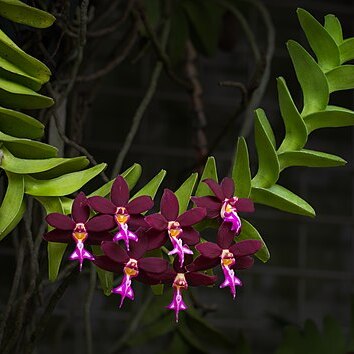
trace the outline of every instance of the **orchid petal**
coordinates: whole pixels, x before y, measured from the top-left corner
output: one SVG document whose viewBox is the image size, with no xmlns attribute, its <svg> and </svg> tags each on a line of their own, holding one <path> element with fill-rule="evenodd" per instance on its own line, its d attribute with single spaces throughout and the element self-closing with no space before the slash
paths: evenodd
<svg viewBox="0 0 354 354">
<path fill-rule="evenodd" d="M 113 242 L 103 242 L 101 246 L 102 249 L 106 256 L 112 260 L 113 261 L 120 264 L 124 264 L 128 262 L 130 258 L 125 250 L 119 245 Z"/>
<path fill-rule="evenodd" d="M 104 270 L 116 273 L 121 273 L 123 270 L 124 265 L 121 264 L 114 261 L 110 258 L 104 255 L 100 256 L 96 256 L 95 260 L 93 262 L 96 266 Z"/>
<path fill-rule="evenodd" d="M 178 217 L 177 220 L 180 223 L 181 227 L 187 227 L 195 224 L 201 221 L 205 218 L 206 214 L 206 209 L 204 208 L 196 207 L 185 212 Z"/>
<path fill-rule="evenodd" d="M 193 246 L 198 243 L 200 239 L 200 235 L 198 231 L 197 231 L 191 227 L 186 227 L 182 229 L 184 230 L 183 231 L 181 235 L 181 239 L 188 245 Z"/>
<path fill-rule="evenodd" d="M 174 193 L 170 190 L 169 189 L 165 189 L 161 199 L 160 207 L 161 213 L 168 221 L 175 221 L 178 215 L 179 211 L 179 205 L 178 200 Z"/>
<path fill-rule="evenodd" d="M 228 249 L 231 245 L 236 235 L 236 233 L 229 228 L 228 222 L 223 222 L 219 228 L 217 236 L 217 244 L 223 249 Z"/>
<path fill-rule="evenodd" d="M 141 227 L 147 229 L 150 227 L 148 223 L 145 221 L 145 217 L 142 215 L 134 214 L 130 216 L 128 224 L 131 229 L 135 229 Z"/>
<path fill-rule="evenodd" d="M 214 218 L 219 216 L 222 205 L 222 204 L 217 198 L 212 196 L 208 197 L 193 197 L 191 198 L 194 203 L 199 207 L 203 207 L 206 208 L 207 212 L 207 217 L 210 218 Z"/>
<path fill-rule="evenodd" d="M 110 201 L 105 198 L 98 196 L 93 196 L 95 197 L 90 197 L 88 200 L 89 205 L 97 212 L 104 214 L 115 214 L 117 207 Z"/>
<path fill-rule="evenodd" d="M 229 198 L 233 197 L 235 189 L 234 181 L 231 178 L 227 177 L 226 177 L 222 180 L 221 185 L 221 186 L 224 196 L 229 199 Z"/>
<path fill-rule="evenodd" d="M 68 243 L 72 241 L 71 232 L 72 231 L 66 230 L 54 229 L 43 235 L 43 238 L 47 241 L 51 242 Z"/>
<path fill-rule="evenodd" d="M 165 272 L 168 268 L 168 263 L 165 259 L 154 257 L 149 257 L 145 258 L 141 258 L 138 262 L 138 268 L 150 273 L 161 273 Z"/>
<path fill-rule="evenodd" d="M 210 276 L 202 273 L 196 272 L 185 273 L 185 277 L 187 281 L 190 286 L 208 286 L 212 285 L 216 282 L 217 278 L 216 276 Z"/>
<path fill-rule="evenodd" d="M 206 179 L 202 181 L 206 184 L 207 184 L 210 189 L 214 194 L 220 201 L 223 201 L 225 198 L 223 191 L 221 187 L 215 180 L 211 179 Z"/>
<path fill-rule="evenodd" d="M 144 270 L 140 269 L 139 272 L 139 274 L 135 279 L 140 282 L 147 285 L 154 285 L 161 284 L 160 274 L 145 272 Z"/>
<path fill-rule="evenodd" d="M 127 210 L 129 214 L 139 214 L 145 212 L 149 210 L 153 207 L 154 203 L 151 197 L 143 195 L 136 198 L 130 201 L 126 206 Z"/>
<path fill-rule="evenodd" d="M 73 220 L 77 223 L 84 223 L 88 220 L 90 213 L 90 209 L 88 205 L 86 195 L 82 192 L 80 192 L 75 198 L 73 202 L 72 209 L 72 216 Z"/>
<path fill-rule="evenodd" d="M 75 223 L 70 217 L 59 213 L 51 213 L 46 216 L 46 220 L 48 224 L 56 228 L 61 230 L 65 230 L 69 231 L 74 229 L 76 224 Z"/>
<path fill-rule="evenodd" d="M 118 176 L 115 180 L 112 186 L 111 193 L 111 201 L 118 207 L 125 207 L 128 202 L 129 198 L 129 190 L 128 185 L 124 178 L 122 176 Z"/>
<path fill-rule="evenodd" d="M 255 253 L 262 247 L 262 243 L 258 240 L 245 240 L 236 243 L 230 247 L 229 246 L 229 251 L 233 253 L 235 257 L 239 257 L 251 255 Z"/>
<path fill-rule="evenodd" d="M 210 242 L 205 242 L 197 245 L 196 248 L 204 257 L 211 259 L 220 257 L 222 250 L 217 244 Z"/>
<path fill-rule="evenodd" d="M 113 216 L 109 215 L 97 215 L 92 218 L 86 223 L 86 227 L 88 231 L 96 232 L 112 230 L 116 227 L 116 223 Z"/>
<path fill-rule="evenodd" d="M 217 266 L 221 263 L 219 257 L 215 258 L 208 258 L 202 255 L 196 258 L 193 262 L 186 266 L 187 270 L 191 272 L 201 271 L 215 268 Z"/>
<path fill-rule="evenodd" d="M 146 234 L 140 229 L 135 233 L 138 237 L 138 241 L 136 242 L 132 242 L 130 246 L 130 249 L 128 253 L 131 259 L 132 258 L 133 258 L 137 260 L 141 258 L 148 249 L 149 244 L 149 240 Z"/>
<path fill-rule="evenodd" d="M 174 291 L 173 298 L 171 302 L 167 307 L 168 309 L 176 311 L 175 312 L 175 319 L 178 324 L 179 318 L 179 313 L 181 310 L 185 310 L 187 309 L 187 305 L 184 302 L 182 296 L 181 291 L 178 287 L 177 290 L 175 287 Z"/>
<path fill-rule="evenodd" d="M 250 256 L 243 256 L 245 257 L 236 258 L 235 263 L 230 267 L 233 269 L 239 269 L 237 270 L 247 269 L 253 266 L 254 262 L 254 258 Z"/>
<path fill-rule="evenodd" d="M 240 198 L 235 202 L 235 206 L 237 210 L 237 211 L 244 212 L 253 212 L 255 211 L 254 204 L 252 200 L 248 198 Z"/>
<path fill-rule="evenodd" d="M 164 216 L 160 214 L 156 213 L 156 214 L 149 215 L 145 217 L 145 221 L 149 224 L 149 226 L 159 231 L 166 230 L 168 225 L 168 223 Z"/>
<path fill-rule="evenodd" d="M 166 243 L 167 239 L 166 232 L 164 231 L 159 231 L 152 229 L 151 229 L 147 232 L 148 238 L 148 250 L 150 250 L 157 249 L 161 247 Z"/>
<path fill-rule="evenodd" d="M 98 232 L 89 232 L 89 234 L 88 238 L 85 242 L 86 244 L 91 245 L 102 245 L 100 244 L 104 241 L 111 241 L 112 239 L 112 234 L 107 231 L 102 231 Z"/>
</svg>

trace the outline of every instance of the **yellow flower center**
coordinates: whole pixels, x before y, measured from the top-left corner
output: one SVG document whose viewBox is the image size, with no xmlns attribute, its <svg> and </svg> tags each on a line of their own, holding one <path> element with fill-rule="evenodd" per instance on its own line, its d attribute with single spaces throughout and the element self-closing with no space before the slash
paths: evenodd
<svg viewBox="0 0 354 354">
<path fill-rule="evenodd" d="M 134 259 L 131 258 L 126 264 L 124 268 L 124 273 L 129 276 L 131 277 L 135 277 L 136 276 L 139 274 L 138 265 L 138 261 Z"/>
<path fill-rule="evenodd" d="M 221 257 L 221 265 L 226 266 L 231 266 L 235 263 L 235 259 L 233 253 L 231 253 L 228 249 L 224 249 L 222 252 Z"/>
<path fill-rule="evenodd" d="M 175 221 L 170 221 L 168 224 L 168 230 L 170 237 L 178 237 L 182 233 L 182 229 L 181 228 L 179 222 Z"/>
</svg>

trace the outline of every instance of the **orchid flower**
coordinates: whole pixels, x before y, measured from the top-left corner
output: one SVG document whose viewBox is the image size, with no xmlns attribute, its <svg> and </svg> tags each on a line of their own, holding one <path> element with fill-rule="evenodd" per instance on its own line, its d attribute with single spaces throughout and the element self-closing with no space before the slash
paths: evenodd
<svg viewBox="0 0 354 354">
<path fill-rule="evenodd" d="M 180 262 L 180 266 L 183 266 L 185 254 L 193 254 L 192 250 L 189 249 L 188 245 L 194 245 L 198 243 L 199 239 L 199 233 L 191 226 L 201 221 L 206 216 L 206 209 L 197 207 L 187 211 L 178 216 L 179 210 L 179 203 L 177 198 L 173 192 L 166 188 L 161 199 L 160 207 L 161 213 L 158 213 L 147 216 L 145 220 L 153 230 L 149 232 L 150 236 L 150 249 L 158 248 L 164 245 L 166 241 L 166 236 L 167 234 L 172 244 L 173 249 L 167 254 L 172 255 L 176 254 Z"/>
<path fill-rule="evenodd" d="M 173 290 L 173 298 L 171 302 L 167 307 L 169 309 L 175 311 L 175 319 L 177 323 L 179 320 L 179 312 L 188 308 L 184 301 L 182 295 L 182 290 L 187 290 L 189 286 L 209 286 L 214 284 L 217 278 L 216 276 L 210 276 L 200 272 L 193 271 L 189 272 L 187 269 L 188 265 L 192 264 L 193 256 L 187 255 L 185 262 L 185 266 L 181 266 L 179 262 L 178 263 L 176 258 L 173 264 L 173 268 L 169 268 L 165 273 L 160 276 L 161 282 L 168 284 L 172 284 Z"/>
<path fill-rule="evenodd" d="M 129 201 L 129 189 L 125 180 L 122 176 L 118 176 L 115 180 L 112 186 L 110 195 L 111 201 L 99 196 L 95 196 L 88 199 L 91 207 L 96 211 L 111 217 L 114 221 L 118 229 L 113 238 L 114 243 L 123 240 L 128 251 L 130 246 L 130 240 L 137 242 L 139 237 L 128 227 L 133 226 L 141 226 L 145 225 L 143 216 L 140 214 L 145 212 L 153 207 L 153 202 L 151 197 L 145 195 L 137 197 Z"/>
<path fill-rule="evenodd" d="M 87 259 L 93 261 L 94 257 L 84 246 L 85 244 L 94 245 L 99 245 L 102 241 L 111 239 L 111 235 L 108 231 L 115 227 L 110 218 L 105 215 L 99 215 L 89 219 L 90 211 L 85 193 L 80 192 L 73 201 L 71 216 L 72 217 L 58 213 L 52 213 L 47 215 L 46 220 L 54 229 L 43 236 L 45 240 L 52 242 L 69 243 L 73 240 L 76 244 L 74 252 L 70 255 L 69 260 L 79 260 L 79 266 L 81 272 L 84 259 Z"/>
<path fill-rule="evenodd" d="M 224 275 L 224 280 L 220 287 L 220 288 L 229 287 L 234 299 L 236 295 L 236 286 L 242 286 L 242 282 L 235 274 L 235 269 L 245 269 L 251 267 L 254 261 L 250 256 L 257 252 L 262 247 L 262 243 L 257 240 L 246 240 L 235 243 L 233 242 L 235 235 L 224 222 L 219 228 L 217 238 L 217 243 L 210 242 L 206 242 L 196 245 L 196 248 L 201 255 L 195 259 L 193 263 L 187 267 L 188 270 L 193 271 L 204 269 L 212 268 L 220 264 Z"/>
<path fill-rule="evenodd" d="M 221 220 L 231 223 L 231 230 L 236 232 L 238 235 L 241 231 L 241 221 L 238 215 L 238 212 L 254 212 L 254 205 L 251 199 L 245 198 L 239 198 L 234 195 L 235 185 L 234 187 L 234 182 L 231 178 L 225 177 L 222 181 L 220 185 L 212 179 L 207 179 L 202 182 L 207 184 L 215 196 L 192 197 L 193 202 L 199 207 L 204 207 L 207 211 L 207 217 L 212 218 L 221 218 Z"/>
<path fill-rule="evenodd" d="M 116 273 L 123 273 L 123 279 L 120 285 L 112 289 L 112 293 L 121 295 L 120 307 L 122 306 L 125 298 L 129 298 L 130 300 L 134 300 L 134 292 L 131 285 L 133 279 L 149 285 L 159 284 L 159 275 L 167 270 L 168 266 L 168 262 L 162 258 L 152 257 L 143 258 L 144 253 L 147 251 L 148 242 L 146 236 L 138 231 L 139 237 L 137 242 L 132 244 L 129 251 L 124 250 L 121 246 L 113 242 L 103 242 L 101 247 L 105 255 L 96 257 L 95 265 L 103 269 Z"/>
</svg>

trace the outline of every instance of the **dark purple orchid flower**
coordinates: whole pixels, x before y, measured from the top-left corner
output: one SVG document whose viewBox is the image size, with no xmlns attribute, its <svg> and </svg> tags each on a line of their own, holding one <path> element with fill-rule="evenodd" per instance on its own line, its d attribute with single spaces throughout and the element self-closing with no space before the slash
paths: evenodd
<svg viewBox="0 0 354 354">
<path fill-rule="evenodd" d="M 134 300 L 134 293 L 131 284 L 133 278 L 145 284 L 152 285 L 160 283 L 159 275 L 168 269 L 168 262 L 162 258 L 152 257 L 143 258 L 144 253 L 147 251 L 148 245 L 147 236 L 138 230 L 139 238 L 137 242 L 131 245 L 131 247 L 129 251 L 124 250 L 121 246 L 113 242 L 103 242 L 101 246 L 102 249 L 105 254 L 104 256 L 98 256 L 94 262 L 98 267 L 116 273 L 123 273 L 123 279 L 121 284 L 117 287 L 112 289 L 112 293 L 121 295 L 120 307 L 122 306 L 125 298 L 129 298 L 130 300 Z"/>
<path fill-rule="evenodd" d="M 192 265 L 193 256 L 187 254 L 185 261 L 185 265 L 181 266 L 179 262 L 175 259 L 173 264 L 173 268 L 168 268 L 168 270 L 160 276 L 160 282 L 167 284 L 172 284 L 174 291 L 173 298 L 171 302 L 167 307 L 169 309 L 175 311 L 175 317 L 177 323 L 179 319 L 179 312 L 182 310 L 186 310 L 187 306 L 183 300 L 182 295 L 182 290 L 187 290 L 189 286 L 209 286 L 214 284 L 217 279 L 217 276 L 210 276 L 200 272 L 192 271 L 187 270 L 188 265 Z M 204 270 L 209 268 L 199 267 L 199 270 Z"/>
<path fill-rule="evenodd" d="M 149 248 L 153 249 L 161 247 L 166 241 L 166 236 L 167 234 L 172 244 L 173 248 L 168 254 L 171 255 L 176 254 L 180 261 L 180 265 L 183 266 L 185 254 L 194 254 L 187 245 L 196 245 L 199 241 L 199 233 L 191 226 L 201 221 L 206 215 L 206 209 L 197 207 L 187 211 L 178 216 L 179 210 L 179 205 L 178 200 L 174 193 L 170 189 L 165 189 L 161 200 L 160 207 L 161 213 L 152 214 L 144 218 L 148 225 L 149 224 L 153 231 L 149 232 L 150 236 L 149 240 L 150 244 Z"/>
<path fill-rule="evenodd" d="M 108 216 L 104 215 L 99 215 L 89 219 L 90 214 L 90 210 L 87 199 L 84 193 L 80 192 L 73 201 L 71 217 L 69 216 L 58 213 L 52 213 L 47 215 L 46 220 L 54 229 L 43 236 L 45 240 L 52 242 L 69 243 L 73 240 L 76 244 L 76 248 L 69 258 L 71 260 L 78 260 L 80 265 L 80 272 L 85 258 L 93 262 L 94 256 L 84 248 L 84 243 L 91 245 L 99 245 L 103 241 L 110 240 L 112 236 L 108 231 L 115 227 Z"/>
<path fill-rule="evenodd" d="M 234 243 L 234 232 L 227 227 L 225 221 L 219 228 L 217 238 L 217 243 L 207 242 L 198 244 L 196 248 L 201 254 L 191 265 L 187 266 L 187 270 L 194 271 L 204 269 L 212 268 L 220 264 L 224 275 L 224 281 L 220 286 L 220 288 L 229 287 L 234 299 L 236 295 L 236 286 L 241 286 L 242 284 L 241 280 L 235 276 L 234 269 L 245 269 L 251 267 L 254 261 L 252 255 L 258 251 L 262 247 L 262 243 L 257 240 L 246 240 Z"/>
<path fill-rule="evenodd" d="M 207 184 L 215 196 L 196 197 L 192 197 L 193 202 L 199 207 L 204 207 L 207 211 L 207 217 L 212 218 L 220 218 L 224 221 L 231 223 L 231 230 L 239 234 L 241 230 L 241 221 L 238 215 L 238 212 L 254 212 L 254 205 L 251 199 L 245 198 L 239 198 L 234 195 L 235 185 L 234 187 L 234 182 L 231 178 L 225 177 L 219 185 L 214 179 L 207 179 L 202 182 Z"/>
<path fill-rule="evenodd" d="M 128 228 L 128 226 L 132 227 L 145 226 L 144 217 L 140 214 L 147 211 L 153 207 L 153 201 L 150 197 L 145 195 L 137 197 L 130 201 L 129 200 L 129 195 L 130 195 L 128 186 L 125 180 L 122 176 L 118 176 L 115 180 L 112 186 L 110 195 L 111 201 L 99 196 L 95 196 L 88 199 L 91 207 L 96 211 L 111 217 L 118 229 L 117 233 L 113 236 L 113 241 L 116 242 L 123 240 L 126 246 L 126 249 L 129 250 L 129 240 L 138 241 L 138 236 Z"/>
</svg>

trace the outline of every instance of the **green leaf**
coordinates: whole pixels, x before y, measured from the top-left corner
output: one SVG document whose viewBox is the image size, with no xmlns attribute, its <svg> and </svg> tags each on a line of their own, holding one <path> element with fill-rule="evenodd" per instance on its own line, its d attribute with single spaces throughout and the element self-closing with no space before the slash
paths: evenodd
<svg viewBox="0 0 354 354">
<path fill-rule="evenodd" d="M 28 87 L 33 90 L 37 91 L 41 88 L 41 84 L 40 80 L 29 75 L 24 71 L 13 64 L 6 59 L 0 56 L 0 76 L 5 79 L 9 81 L 13 81 L 21 85 Z"/>
<path fill-rule="evenodd" d="M 20 212 L 24 195 L 24 183 L 23 176 L 7 172 L 8 181 L 8 185 L 5 196 L 0 207 L 0 241 L 10 232 L 9 226 Z M 14 228 L 17 225 L 13 225 Z"/>
<path fill-rule="evenodd" d="M 0 16 L 4 17 L 14 22 L 27 25 L 32 27 L 39 28 L 46 28 L 52 25 L 55 20 L 55 17 L 49 13 L 33 7 L 29 6 L 22 2 L 17 0 L 0 0 Z"/>
<path fill-rule="evenodd" d="M 183 183 L 175 193 L 179 203 L 179 215 L 183 213 L 187 210 L 190 200 L 190 198 L 194 190 L 198 177 L 198 173 L 192 173 L 190 177 Z"/>
<path fill-rule="evenodd" d="M 326 30 L 331 36 L 337 45 L 340 45 L 343 41 L 343 36 L 341 24 L 337 17 L 331 14 L 329 14 L 325 16 L 325 22 L 324 27 Z"/>
<path fill-rule="evenodd" d="M 310 13 L 300 8 L 297 12 L 300 24 L 305 33 L 311 47 L 315 53 L 318 61 L 319 66 L 325 71 L 327 71 L 339 65 L 340 65 L 340 58 L 338 46 L 334 40 L 331 36 L 326 30 Z"/>
<path fill-rule="evenodd" d="M 44 132 L 44 125 L 37 120 L 23 113 L 1 107 L 0 108 L 0 130 L 6 134 L 16 137 L 21 138 L 25 138 L 36 139 L 42 137 Z"/>
<path fill-rule="evenodd" d="M 120 175 L 123 176 L 127 183 L 130 191 L 134 186 L 135 186 L 139 179 L 141 175 L 142 171 L 141 165 L 135 163 Z M 112 180 L 106 183 L 98 189 L 90 194 L 88 197 L 95 196 L 100 196 L 105 197 L 109 195 L 113 184 L 115 179 L 112 179 Z"/>
<path fill-rule="evenodd" d="M 316 112 L 304 117 L 304 120 L 307 127 L 309 133 L 317 129 L 331 127 L 335 127 L 354 126 L 354 112 L 350 110 L 335 106 L 327 106 L 325 111 Z"/>
<path fill-rule="evenodd" d="M 354 59 L 354 37 L 344 40 L 339 47 L 341 63 L 344 63 Z"/>
<path fill-rule="evenodd" d="M 63 256 L 67 247 L 67 244 L 63 243 L 52 242 L 48 242 L 47 246 L 48 260 L 48 277 L 50 281 L 54 281 L 57 279 L 59 271 Z M 41 203 L 45 210 L 47 215 L 51 213 L 59 213 L 63 214 L 64 212 L 61 202 L 60 198 L 56 197 L 36 197 L 36 200 Z M 54 228 L 48 225 L 48 229 L 51 230 Z"/>
<path fill-rule="evenodd" d="M 275 149 L 274 136 L 272 131 L 268 120 L 263 110 L 259 108 L 255 112 L 255 142 L 257 151 L 258 159 L 258 171 L 256 175 L 252 180 L 252 187 L 269 187 L 273 185 L 278 180 L 279 176 L 279 164 L 277 156 Z"/>
<path fill-rule="evenodd" d="M 48 180 L 38 180 L 33 178 L 29 176 L 25 176 L 25 193 L 30 195 L 37 196 L 64 196 L 73 193 L 77 191 L 84 185 L 100 173 L 106 168 L 106 164 L 103 163 L 82 171 L 70 173 L 59 177 Z"/>
<path fill-rule="evenodd" d="M 48 67 L 44 64 L 35 58 L 29 55 L 17 46 L 4 32 L 0 30 L 0 52 L 7 60 L 23 70 L 31 76 L 39 79 L 42 84 L 48 82 L 51 73 Z"/>
<path fill-rule="evenodd" d="M 3 147 L 0 149 L 3 153 L 3 157 L 0 165 L 4 170 L 20 174 L 27 174 L 41 172 L 49 170 L 66 163 L 68 161 L 73 160 L 69 158 L 60 158 L 38 159 L 23 159 L 17 158 L 11 154 L 12 153 L 5 148 L 7 147 Z M 78 159 L 74 159 L 75 163 Z"/>
<path fill-rule="evenodd" d="M 298 151 L 289 151 L 279 154 L 278 156 L 281 170 L 291 166 L 321 167 L 329 167 L 342 166 L 346 164 L 345 160 L 337 156 L 321 152 L 310 150 L 305 149 Z"/>
<path fill-rule="evenodd" d="M 272 207 L 291 213 L 308 216 L 315 217 L 315 212 L 311 206 L 304 200 L 292 192 L 283 187 L 279 185 L 275 185 L 269 188 L 252 188 L 251 194 L 251 198 L 254 202 Z"/>
<path fill-rule="evenodd" d="M 21 221 L 26 210 L 26 204 L 24 198 L 19 209 L 16 215 L 13 219 L 12 221 L 3 232 L 2 232 L 0 237 L 3 238 L 8 235 L 11 231 L 13 231 L 20 221 Z"/>
<path fill-rule="evenodd" d="M 306 126 L 303 120 L 294 103 L 285 81 L 281 76 L 277 80 L 278 95 L 280 110 L 285 126 L 285 137 L 281 145 L 278 150 L 278 153 L 289 150 L 297 150 L 302 148 L 306 145 L 308 135 Z"/>
<path fill-rule="evenodd" d="M 36 179 L 46 179 L 46 180 L 58 177 L 68 173 L 79 171 L 83 169 L 89 165 L 89 160 L 84 156 L 78 156 L 80 157 L 70 158 L 65 158 L 65 161 L 64 161 L 56 167 L 53 168 L 46 171 L 31 174 L 31 178 L 32 177 Z"/>
<path fill-rule="evenodd" d="M 106 271 L 96 266 L 95 267 L 103 292 L 106 296 L 110 296 L 113 285 L 113 273 L 111 272 Z M 103 255 L 104 254 L 100 247 L 101 246 L 91 246 L 93 252 L 95 256 Z"/>
<path fill-rule="evenodd" d="M 195 194 L 196 197 L 212 195 L 212 193 L 209 188 L 204 182 L 203 184 L 203 180 L 208 179 L 212 179 L 218 182 L 218 178 L 216 165 L 215 158 L 213 157 L 208 157 L 207 161 L 206 163 Z"/>
<path fill-rule="evenodd" d="M 302 89 L 303 93 L 304 106 L 301 114 L 304 116 L 317 111 L 325 109 L 328 103 L 329 97 L 329 92 L 328 83 L 325 75 L 317 63 L 301 45 L 294 41 L 290 40 L 287 44 L 288 50 L 292 60 L 296 75 Z"/>
<path fill-rule="evenodd" d="M 52 98 L 39 94 L 29 88 L 14 82 L 0 78 L 0 104 L 5 106 L 9 108 L 24 109 L 35 109 L 44 108 L 52 106 L 54 102 Z"/>
<path fill-rule="evenodd" d="M 328 80 L 329 90 L 331 93 L 336 91 L 353 89 L 354 87 L 354 65 L 343 65 L 337 67 L 330 71 L 326 74 L 327 80 Z"/>
<path fill-rule="evenodd" d="M 242 218 L 241 217 L 242 225 L 241 232 L 235 239 L 236 242 L 244 240 L 250 240 L 248 239 L 258 240 L 262 242 L 262 248 L 255 254 L 257 258 L 264 262 L 264 263 L 268 261 L 270 257 L 270 254 L 268 249 L 264 241 L 259 233 L 254 226 L 253 226 L 246 220 Z"/>
<path fill-rule="evenodd" d="M 17 157 L 24 158 L 49 158 L 57 156 L 57 149 L 50 145 L 28 139 L 18 138 L 10 136 L 1 132 L 0 133 L 0 141 L 4 142 L 4 144 L 8 150 Z"/>
<path fill-rule="evenodd" d="M 150 196 L 153 200 L 162 182 L 166 175 L 166 170 L 162 170 L 154 177 L 143 187 L 132 197 L 132 199 L 137 197 L 140 196 L 145 195 Z"/>
<path fill-rule="evenodd" d="M 222 7 L 215 3 L 202 1 L 191 0 L 182 2 L 182 6 L 183 6 L 189 19 L 189 24 L 192 30 L 192 34 L 195 34 L 193 42 L 197 49 L 198 49 L 208 56 L 212 55 L 216 50 L 218 42 L 221 23 L 221 18 L 223 11 Z"/>
<path fill-rule="evenodd" d="M 249 163 L 249 157 L 247 145 L 246 141 L 243 137 L 239 137 L 238 139 L 234 163 L 232 169 L 232 178 L 235 184 L 235 195 L 241 198 L 248 198 L 250 194 L 251 188 L 251 175 Z"/>
<path fill-rule="evenodd" d="M 326 316 L 324 320 L 323 336 L 322 337 L 323 345 L 329 353 L 333 353 L 344 354 L 348 353 L 346 342 L 346 338 L 341 328 L 334 318 L 330 317 L 331 316 Z"/>
</svg>

